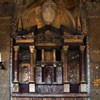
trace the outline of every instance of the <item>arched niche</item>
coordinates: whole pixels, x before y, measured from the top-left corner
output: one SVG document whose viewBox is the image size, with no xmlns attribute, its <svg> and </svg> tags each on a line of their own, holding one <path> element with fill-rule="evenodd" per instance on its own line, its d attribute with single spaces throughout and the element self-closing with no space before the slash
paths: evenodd
<svg viewBox="0 0 100 100">
<path fill-rule="evenodd" d="M 24 28 L 28 28 L 32 26 L 37 25 L 39 29 L 40 28 L 44 26 L 45 26 L 46 23 L 44 21 L 42 15 L 42 7 L 44 3 L 44 1 L 42 4 L 42 2 L 39 4 L 35 4 L 35 3 L 32 5 L 27 7 L 27 9 L 21 14 L 18 16 L 22 16 L 23 22 L 23 24 Z M 53 26 L 58 28 L 62 25 L 66 26 L 70 28 L 75 28 L 75 23 L 74 19 L 69 10 L 66 9 L 66 7 L 59 7 L 59 4 L 57 3 L 55 3 L 57 7 L 56 14 L 55 18 L 51 24 Z"/>
</svg>

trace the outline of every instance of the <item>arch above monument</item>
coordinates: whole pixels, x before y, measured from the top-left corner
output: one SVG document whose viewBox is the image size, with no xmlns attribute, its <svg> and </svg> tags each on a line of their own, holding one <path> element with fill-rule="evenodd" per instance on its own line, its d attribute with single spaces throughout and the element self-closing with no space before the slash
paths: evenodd
<svg viewBox="0 0 100 100">
<path fill-rule="evenodd" d="M 32 26 L 37 25 L 38 28 L 40 28 L 48 24 L 52 25 L 53 26 L 58 28 L 62 25 L 66 26 L 70 28 L 75 28 L 75 22 L 73 17 L 70 12 L 71 11 L 69 11 L 64 7 L 60 7 L 59 9 L 59 6 L 54 1 L 50 0 L 46 0 L 46 1 L 41 4 L 43 5 L 37 5 L 36 7 L 36 4 L 33 4 L 33 7 L 31 4 L 31 7 L 29 7 L 23 12 L 21 16 L 22 16 L 24 28 L 27 28 Z M 46 13 L 48 7 L 48 16 Z M 48 6 L 45 5 L 47 4 Z"/>
</svg>

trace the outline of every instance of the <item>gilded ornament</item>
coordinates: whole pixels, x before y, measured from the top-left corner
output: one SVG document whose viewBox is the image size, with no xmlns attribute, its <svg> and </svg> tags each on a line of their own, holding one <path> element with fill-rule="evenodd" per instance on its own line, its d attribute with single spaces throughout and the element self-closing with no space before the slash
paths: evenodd
<svg viewBox="0 0 100 100">
<path fill-rule="evenodd" d="M 100 79 L 96 79 L 92 82 L 94 86 L 98 88 L 99 86 L 100 88 Z"/>
</svg>

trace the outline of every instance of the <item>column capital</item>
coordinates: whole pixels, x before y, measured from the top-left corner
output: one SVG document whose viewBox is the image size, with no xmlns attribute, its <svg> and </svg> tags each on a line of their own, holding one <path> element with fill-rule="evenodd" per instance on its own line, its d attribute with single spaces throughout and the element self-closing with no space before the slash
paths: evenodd
<svg viewBox="0 0 100 100">
<path fill-rule="evenodd" d="M 44 49 L 41 50 L 44 52 Z"/>
<path fill-rule="evenodd" d="M 35 48 L 34 46 L 29 46 L 30 52 L 33 53 Z"/>
<path fill-rule="evenodd" d="M 14 51 L 17 52 L 19 50 L 19 46 L 14 46 Z"/>
<path fill-rule="evenodd" d="M 63 48 L 63 50 L 67 51 L 69 47 L 68 45 L 64 45 Z"/>
<path fill-rule="evenodd" d="M 86 46 L 80 46 L 80 50 L 83 51 L 84 51 Z"/>
</svg>

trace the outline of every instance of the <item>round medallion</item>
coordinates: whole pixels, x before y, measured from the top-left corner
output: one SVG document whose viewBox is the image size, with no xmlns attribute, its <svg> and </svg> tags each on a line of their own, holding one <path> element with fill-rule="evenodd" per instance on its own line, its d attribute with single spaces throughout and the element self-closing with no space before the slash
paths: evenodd
<svg viewBox="0 0 100 100">
<path fill-rule="evenodd" d="M 42 16 L 45 23 L 45 24 L 49 24 L 48 25 L 52 23 L 54 20 L 56 15 L 56 11 L 57 7 L 55 3 L 51 0 L 47 0 L 46 3 L 45 1 L 42 7 Z"/>
</svg>

